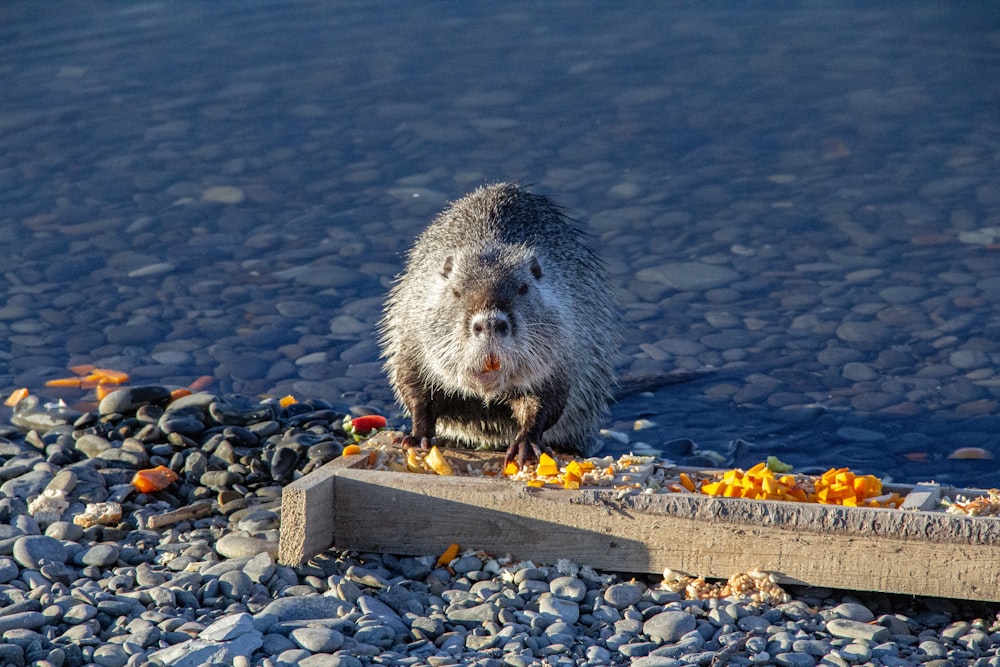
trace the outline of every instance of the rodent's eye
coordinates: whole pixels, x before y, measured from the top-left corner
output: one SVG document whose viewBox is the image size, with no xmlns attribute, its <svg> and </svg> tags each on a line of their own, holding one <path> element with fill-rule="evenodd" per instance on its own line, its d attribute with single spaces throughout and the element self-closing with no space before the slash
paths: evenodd
<svg viewBox="0 0 1000 667">
<path fill-rule="evenodd" d="M 519 295 L 523 295 L 522 296 L 526 294 L 528 290 L 528 285 L 525 283 L 521 283 L 523 284 L 520 284 L 517 290 Z"/>
<path fill-rule="evenodd" d="M 457 289 L 453 289 L 452 291 L 454 296 L 457 298 L 461 298 L 461 294 L 459 290 Z"/>
</svg>

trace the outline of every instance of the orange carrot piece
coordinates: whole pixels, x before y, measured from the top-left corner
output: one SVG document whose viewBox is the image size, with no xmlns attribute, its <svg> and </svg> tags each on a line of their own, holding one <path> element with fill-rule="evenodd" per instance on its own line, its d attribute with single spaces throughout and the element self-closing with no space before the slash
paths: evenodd
<svg viewBox="0 0 1000 667">
<path fill-rule="evenodd" d="M 341 455 L 345 456 L 356 455 L 362 452 L 361 448 L 355 444 L 345 446 Z"/>
<path fill-rule="evenodd" d="M 457 557 L 459 549 L 459 543 L 452 543 L 440 556 L 436 563 L 436 567 L 444 567 Z"/>
<path fill-rule="evenodd" d="M 89 375 L 109 384 L 121 384 L 129 380 L 129 375 L 124 372 L 111 369 L 99 368 L 95 368 Z"/>
<path fill-rule="evenodd" d="M 87 375 L 93 371 L 96 367 L 91 364 L 82 364 L 69 367 L 70 371 L 79 376 L 83 376 Z"/>
<path fill-rule="evenodd" d="M 287 407 L 297 403 L 297 401 L 293 395 L 287 395 L 278 400 L 281 407 Z"/>
<path fill-rule="evenodd" d="M 208 375 L 204 375 L 197 378 L 189 385 L 189 389 L 193 392 L 198 392 L 210 386 L 215 380 L 214 376 Z"/>
<path fill-rule="evenodd" d="M 12 391 L 5 401 L 4 404 L 9 407 L 13 407 L 23 398 L 29 395 L 29 390 L 26 388 L 22 388 Z"/>
<path fill-rule="evenodd" d="M 177 473 L 163 465 L 154 468 L 137 471 L 132 479 L 131 483 L 140 493 L 148 493 L 162 490 L 179 479 Z"/>
<path fill-rule="evenodd" d="M 58 378 L 47 380 L 44 384 L 48 387 L 64 387 L 81 388 L 81 379 L 78 377 L 70 377 L 68 378 Z"/>
<path fill-rule="evenodd" d="M 179 388 L 172 391 L 171 390 L 170 399 L 171 402 L 180 398 L 186 396 L 192 395 L 193 392 L 189 389 L 185 388 Z"/>
<path fill-rule="evenodd" d="M 694 483 L 687 474 L 682 472 L 679 476 L 679 481 L 682 486 L 689 491 L 693 492 L 697 489 Z"/>
</svg>

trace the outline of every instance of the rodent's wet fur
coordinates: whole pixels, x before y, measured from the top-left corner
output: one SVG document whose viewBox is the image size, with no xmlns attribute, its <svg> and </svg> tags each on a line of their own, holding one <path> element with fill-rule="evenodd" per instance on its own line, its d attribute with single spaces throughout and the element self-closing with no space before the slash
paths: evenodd
<svg viewBox="0 0 1000 667">
<path fill-rule="evenodd" d="M 605 414 L 614 383 L 612 366 L 620 338 L 610 293 L 600 260 L 580 241 L 581 233 L 549 199 L 504 182 L 480 188 L 449 206 L 420 234 L 409 253 L 405 268 L 389 295 L 380 327 L 385 366 L 395 394 L 414 420 L 405 444 L 428 446 L 437 438 L 472 447 L 508 450 L 507 459 L 525 463 L 548 449 L 591 456 L 599 448 L 596 425 Z"/>
</svg>

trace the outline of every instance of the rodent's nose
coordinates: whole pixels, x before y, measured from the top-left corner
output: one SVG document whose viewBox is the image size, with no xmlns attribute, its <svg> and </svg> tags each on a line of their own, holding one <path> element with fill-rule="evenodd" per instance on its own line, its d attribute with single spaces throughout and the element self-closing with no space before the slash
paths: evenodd
<svg viewBox="0 0 1000 667">
<path fill-rule="evenodd" d="M 470 322 L 470 329 L 472 334 L 477 337 L 494 335 L 499 336 L 503 336 L 507 335 L 510 329 L 508 319 L 502 312 L 494 311 L 481 312 L 473 316 Z"/>
</svg>

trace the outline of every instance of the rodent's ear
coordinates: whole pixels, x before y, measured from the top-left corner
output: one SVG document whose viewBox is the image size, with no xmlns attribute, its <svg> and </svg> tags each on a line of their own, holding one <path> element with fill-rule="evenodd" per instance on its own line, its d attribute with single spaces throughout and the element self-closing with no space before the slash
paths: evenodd
<svg viewBox="0 0 1000 667">
<path fill-rule="evenodd" d="M 453 269 L 454 260 L 453 256 L 448 256 L 445 260 L 441 270 L 441 275 L 446 278 L 448 278 Z"/>
<path fill-rule="evenodd" d="M 537 258 L 532 258 L 530 270 L 535 279 L 540 279 L 542 276 L 542 269 L 539 262 Z"/>
</svg>

